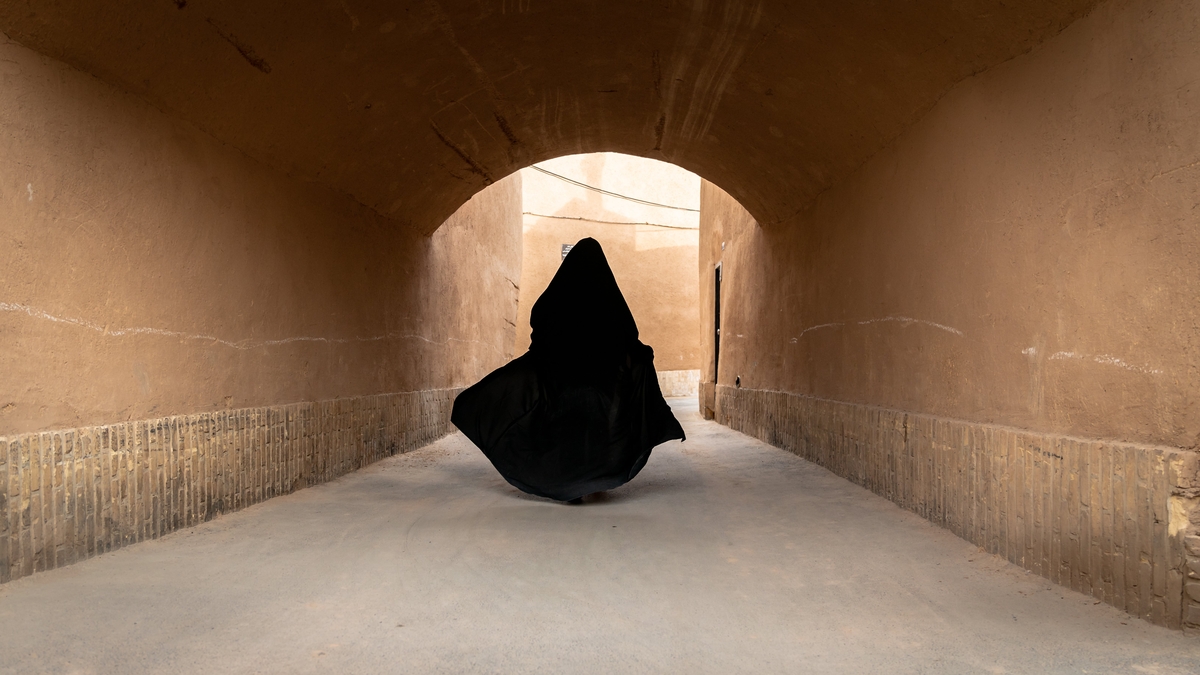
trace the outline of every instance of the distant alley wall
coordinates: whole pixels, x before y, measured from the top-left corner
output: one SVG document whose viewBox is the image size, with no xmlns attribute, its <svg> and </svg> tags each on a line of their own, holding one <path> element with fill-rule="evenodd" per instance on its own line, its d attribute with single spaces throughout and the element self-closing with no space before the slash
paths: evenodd
<svg viewBox="0 0 1200 675">
<path fill-rule="evenodd" d="M 531 168 L 521 171 L 524 199 L 524 252 L 516 342 L 518 354 L 528 348 L 530 341 L 529 317 L 532 307 L 560 267 L 562 246 L 590 236 L 600 242 L 640 329 L 640 339 L 655 350 L 655 364 L 664 393 L 669 396 L 694 395 L 699 377 L 700 342 L 697 286 L 694 271 L 697 264 L 700 177 L 687 171 L 661 162 L 612 153 L 567 156 L 537 165 L 555 174 L 611 192 L 678 208 L 667 208 L 638 203 L 590 190 Z"/>
<path fill-rule="evenodd" d="M 707 374 L 702 403 L 722 421 L 805 455 L 949 527 L 994 552 L 1160 624 L 1200 626 L 1200 493 L 1196 448 L 1200 440 L 1200 131 L 1200 6 L 1193 2 L 1107 2 L 1045 45 L 960 83 L 912 128 L 804 212 L 785 222 L 759 223 L 711 183 L 702 187 L 702 300 Z M 723 264 L 722 335 L 718 380 L 712 372 L 712 268 Z"/>
<path fill-rule="evenodd" d="M 455 391 L 512 358 L 520 267 L 520 177 L 507 178 L 468 202 L 432 236 L 370 212 L 348 197 L 264 167 L 201 131 L 71 68 L 7 41 L 0 43 L 0 455 L 0 581 L 62 564 L 343 473 L 375 459 L 414 447 L 449 432 L 448 405 Z"/>
</svg>

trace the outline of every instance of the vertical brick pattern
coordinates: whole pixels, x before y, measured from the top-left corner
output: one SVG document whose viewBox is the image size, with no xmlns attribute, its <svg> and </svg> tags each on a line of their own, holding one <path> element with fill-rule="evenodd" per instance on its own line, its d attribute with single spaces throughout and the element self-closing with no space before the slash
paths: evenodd
<svg viewBox="0 0 1200 675">
<path fill-rule="evenodd" d="M 716 402 L 716 384 L 711 382 L 701 382 L 698 387 L 699 407 L 699 411 L 702 417 L 707 420 L 712 420 L 715 418 Z"/>
<path fill-rule="evenodd" d="M 716 421 L 812 461 L 912 511 L 988 551 L 1047 578 L 1157 624 L 1200 631 L 1200 455 L 1194 451 L 1072 438 L 768 391 L 716 386 Z"/>
<path fill-rule="evenodd" d="M 419 448 L 451 432 L 450 413 L 458 389 L 441 389 L 179 416 L 78 429 L 0 437 L 0 583 L 78 561 L 136 542 L 153 538 L 277 496 L 322 483 L 389 456 Z"/>
</svg>

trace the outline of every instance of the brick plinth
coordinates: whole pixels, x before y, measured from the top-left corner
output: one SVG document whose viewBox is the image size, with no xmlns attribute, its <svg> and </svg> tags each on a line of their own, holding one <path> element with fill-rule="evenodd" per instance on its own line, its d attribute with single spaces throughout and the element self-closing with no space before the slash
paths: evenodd
<svg viewBox="0 0 1200 675">
<path fill-rule="evenodd" d="M 153 538 L 271 498 L 332 479 L 386 457 L 421 447 L 453 431 L 448 417 L 457 389 L 441 389 L 187 415 L 0 438 L 0 583 L 68 564 L 136 542 Z"/>
<path fill-rule="evenodd" d="M 1195 451 L 1066 437 L 770 391 L 742 389 L 717 385 L 715 417 L 720 423 L 808 459 L 948 529 L 964 539 L 1052 581 L 1094 597 L 1154 623 L 1175 628 L 1200 629 L 1200 455 Z"/>
</svg>

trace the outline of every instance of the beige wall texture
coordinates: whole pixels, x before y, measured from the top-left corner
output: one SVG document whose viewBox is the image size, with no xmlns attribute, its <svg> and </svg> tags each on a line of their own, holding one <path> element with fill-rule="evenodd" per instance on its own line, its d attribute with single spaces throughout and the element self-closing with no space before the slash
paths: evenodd
<svg viewBox="0 0 1200 675">
<path fill-rule="evenodd" d="M 1200 4 L 1181 1 L 1108 3 L 1032 52 L 965 81 L 908 132 L 806 211 L 785 224 L 752 227 L 719 205 L 706 237 L 704 270 L 712 269 L 722 240 L 727 294 L 720 381 L 757 388 L 778 389 L 988 422 L 1100 438 L 1187 447 L 1200 445 L 1200 302 L 1200 92 L 1195 75 L 1200 72 Z"/>
<path fill-rule="evenodd" d="M 580 187 L 531 168 L 521 171 L 524 200 L 524 246 L 516 346 L 518 354 L 528 348 L 530 337 L 529 315 L 534 304 L 561 265 L 561 247 L 589 236 L 600 242 L 638 325 L 641 340 L 655 349 L 655 367 L 662 372 L 693 371 L 699 368 L 699 340 L 698 289 L 695 276 L 698 252 L 700 177 L 687 171 L 661 162 L 615 153 L 565 156 L 537 165 L 550 172 L 610 192 L 676 208 L 646 205 Z M 667 376 L 673 392 L 690 393 L 692 378 L 689 373 Z"/>
<path fill-rule="evenodd" d="M 0 47 L 0 448 L 0 582 L 71 563 L 340 475 L 386 456 L 418 447 L 449 432 L 449 408 L 457 391 L 512 357 L 520 262 L 520 177 L 508 177 L 466 202 L 432 237 L 384 218 L 336 192 L 289 178 L 85 74 L 5 41 Z"/>
<path fill-rule="evenodd" d="M 1005 456 L 1000 439 L 982 432 L 989 425 L 1006 425 L 1060 439 L 1078 438 L 1137 443 L 1144 454 L 1164 445 L 1193 458 L 1200 440 L 1200 301 L 1200 209 L 1200 50 L 1200 4 L 1184 1 L 1107 3 L 1033 51 L 961 82 L 900 138 L 790 221 L 760 226 L 715 186 L 704 185 L 700 276 L 706 287 L 703 322 L 712 329 L 710 276 L 715 262 L 724 263 L 723 320 L 719 383 L 751 392 L 779 390 L 806 397 L 969 422 L 980 432 L 972 439 L 990 458 Z M 1183 619 L 1200 626 L 1200 561 L 1185 567 L 1183 539 L 1200 526 L 1200 481 L 1193 461 L 1171 482 L 1158 469 L 1072 464 L 1072 457 L 1040 445 L 1029 461 L 1049 463 L 1045 497 L 1078 516 L 1080 484 L 1125 475 L 1153 520 L 1164 527 L 1156 545 L 1175 552 L 1164 567 L 1146 573 L 1176 574 L 1167 595 L 1179 594 L 1181 579 L 1191 579 Z M 1108 553 L 1137 560 L 1136 543 L 1116 544 Z M 846 425 L 833 435 L 813 437 L 827 445 L 839 434 L 862 435 Z M 1016 474 L 1010 463 L 995 479 L 1009 487 Z M 723 417 L 712 387 L 705 387 L 705 403 Z M 705 362 L 711 364 L 712 340 L 705 331 Z M 975 504 L 992 509 L 987 494 L 978 493 Z M 1177 626 L 1181 619 L 1161 612 L 1158 619 Z"/>
<path fill-rule="evenodd" d="M 520 178 L 512 177 L 473 198 L 431 237 L 379 216 L 343 195 L 265 167 L 198 130 L 65 65 L 6 41 L 0 44 L 0 371 L 0 435 L 117 422 L 166 415 L 466 385 L 512 356 L 520 259 Z"/>
</svg>

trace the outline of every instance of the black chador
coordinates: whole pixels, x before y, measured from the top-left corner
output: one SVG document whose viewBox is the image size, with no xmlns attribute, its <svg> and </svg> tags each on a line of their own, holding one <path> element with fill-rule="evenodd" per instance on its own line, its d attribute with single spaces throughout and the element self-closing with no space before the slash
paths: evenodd
<svg viewBox="0 0 1200 675">
<path fill-rule="evenodd" d="M 507 482 L 530 494 L 566 501 L 619 486 L 633 479 L 646 463 L 653 447 L 670 439 L 684 439 L 683 431 L 661 394 L 653 364 L 653 350 L 638 340 L 638 328 L 598 242 L 586 237 L 572 248 L 544 293 L 533 306 L 531 316 L 531 349 L 460 394 L 455 401 L 451 421 L 480 448 Z"/>
</svg>

